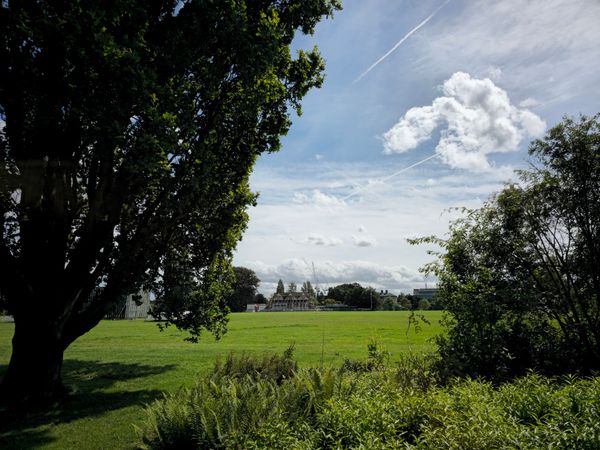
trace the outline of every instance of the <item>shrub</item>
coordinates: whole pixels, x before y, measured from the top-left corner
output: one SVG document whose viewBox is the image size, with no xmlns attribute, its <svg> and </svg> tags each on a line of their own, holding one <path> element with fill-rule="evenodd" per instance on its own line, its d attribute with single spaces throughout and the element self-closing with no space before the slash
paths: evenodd
<svg viewBox="0 0 600 450">
<path fill-rule="evenodd" d="M 338 448 L 361 449 L 521 449 L 546 448 L 569 449 L 600 449 L 600 377 L 581 379 L 572 376 L 558 379 L 531 373 L 498 386 L 486 381 L 463 379 L 441 387 L 431 374 L 432 358 L 427 355 L 406 355 L 395 369 L 382 367 L 364 373 L 330 369 L 301 369 L 280 381 L 256 375 L 257 371 L 243 374 L 216 372 L 198 381 L 195 387 L 170 394 L 146 408 L 147 420 L 140 431 L 145 448 L 156 449 L 296 449 Z"/>
<path fill-rule="evenodd" d="M 368 355 L 366 360 L 361 360 L 345 359 L 341 367 L 342 372 L 348 371 L 349 372 L 367 372 L 375 370 L 380 370 L 384 369 L 389 358 L 389 352 L 380 348 L 379 344 L 376 339 L 372 339 L 368 345 Z"/>
<path fill-rule="evenodd" d="M 168 395 L 161 401 L 157 401 L 148 407 L 143 441 L 149 448 L 156 449 L 221 448 L 235 448 L 256 430 L 268 421 L 278 417 L 281 413 L 277 385 L 273 380 L 256 379 L 247 376 L 239 379 L 225 378 L 214 380 L 205 379 L 199 381 L 192 389 L 184 389 L 175 394 Z"/>
<path fill-rule="evenodd" d="M 223 363 L 219 358 L 213 370 L 213 377 L 220 378 L 226 377 L 237 379 L 248 377 L 255 379 L 261 378 L 265 379 L 272 380 L 279 384 L 284 380 L 292 377 L 297 368 L 297 362 L 293 359 L 294 347 L 294 343 L 284 351 L 283 355 L 271 354 L 265 354 L 260 357 L 258 357 L 244 353 L 240 355 L 229 354 Z"/>
<path fill-rule="evenodd" d="M 439 385 L 447 381 L 441 375 L 437 368 L 439 364 L 439 356 L 432 354 L 421 354 L 407 353 L 401 355 L 394 372 L 394 379 L 399 388 L 425 391 L 431 388 Z"/>
</svg>

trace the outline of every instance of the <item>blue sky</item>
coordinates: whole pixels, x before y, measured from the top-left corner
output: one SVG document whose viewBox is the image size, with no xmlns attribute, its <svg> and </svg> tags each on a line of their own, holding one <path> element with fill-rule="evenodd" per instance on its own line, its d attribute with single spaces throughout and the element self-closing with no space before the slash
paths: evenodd
<svg viewBox="0 0 600 450">
<path fill-rule="evenodd" d="M 253 268 L 262 281 L 260 291 L 269 295 L 280 277 L 286 282 L 316 281 L 312 266 L 321 287 L 356 281 L 381 289 L 407 292 L 428 282 L 418 268 L 432 259 L 426 248 L 407 245 L 406 238 L 432 234 L 443 236 L 450 220 L 460 214 L 450 208 L 479 206 L 513 176 L 512 171 L 527 164 L 527 144 L 566 115 L 596 114 L 600 101 L 600 3 L 595 0 L 560 1 L 556 0 L 449 0 L 345 0 L 344 10 L 318 25 L 314 36 L 299 36 L 294 43 L 295 48 L 319 48 L 327 63 L 325 86 L 308 94 L 303 103 L 303 116 L 296 117 L 279 153 L 260 157 L 251 179 L 251 188 L 260 193 L 258 206 L 250 210 L 250 224 L 235 255 L 235 264 Z M 409 34 L 405 41 L 360 79 L 364 72 Z"/>
</svg>

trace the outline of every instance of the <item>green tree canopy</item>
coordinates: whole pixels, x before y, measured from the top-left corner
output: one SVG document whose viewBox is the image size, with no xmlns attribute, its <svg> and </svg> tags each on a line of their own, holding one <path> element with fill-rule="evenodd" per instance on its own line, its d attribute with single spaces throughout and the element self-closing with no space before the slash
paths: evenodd
<svg viewBox="0 0 600 450">
<path fill-rule="evenodd" d="M 418 309 L 421 310 L 426 310 L 430 309 L 431 304 L 429 300 L 425 298 L 421 298 L 418 302 Z"/>
<path fill-rule="evenodd" d="M 234 267 L 235 280 L 230 294 L 226 296 L 226 304 L 232 312 L 242 312 L 246 310 L 248 304 L 255 302 L 255 295 L 260 281 L 253 270 L 243 267 Z"/>
<path fill-rule="evenodd" d="M 404 309 L 409 310 L 413 309 L 413 296 L 411 295 L 407 295 L 402 293 L 398 295 L 398 304 Z"/>
<path fill-rule="evenodd" d="M 372 288 L 364 288 L 358 283 L 346 283 L 328 289 L 327 297 L 341 303 L 358 308 L 367 309 L 380 309 L 381 301 L 379 293 Z"/>
<path fill-rule="evenodd" d="M 231 254 L 248 221 L 245 209 L 257 199 L 248 189 L 248 176 L 258 154 L 279 150 L 281 137 L 290 127 L 290 109 L 300 113 L 300 101 L 309 89 L 322 85 L 324 64 L 316 49 L 291 53 L 290 46 L 297 30 L 310 34 L 319 20 L 339 7 L 338 0 L 185 1 L 59 2 L 21 2 L 6 0 L 0 7 L 0 123 L 5 123 L 0 132 L 0 264 L 1 268 L 0 289 L 16 322 L 11 360 L 2 384 L 4 391 L 17 399 L 52 396 L 61 390 L 60 374 L 63 352 L 73 341 L 96 325 L 115 300 L 144 286 L 161 298 L 162 315 L 196 339 L 204 326 L 219 336 L 225 328 L 224 295 L 228 290 Z"/>
<path fill-rule="evenodd" d="M 254 303 L 261 304 L 265 304 L 269 301 L 268 300 L 262 293 L 257 293 L 254 298 Z"/>
</svg>

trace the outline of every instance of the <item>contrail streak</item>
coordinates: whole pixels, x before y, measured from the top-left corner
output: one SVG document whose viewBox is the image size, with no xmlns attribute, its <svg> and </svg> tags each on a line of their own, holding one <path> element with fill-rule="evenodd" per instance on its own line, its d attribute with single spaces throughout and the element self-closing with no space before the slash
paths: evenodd
<svg viewBox="0 0 600 450">
<path fill-rule="evenodd" d="M 378 180 L 375 180 L 383 183 L 403 173 L 408 170 L 420 165 L 438 156 L 435 152 L 434 154 L 409 166 L 405 167 L 394 173 Z M 365 190 L 369 185 L 358 186 L 358 189 L 344 197 L 340 200 L 344 201 L 355 195 Z"/>
<path fill-rule="evenodd" d="M 374 63 L 357 78 L 353 81 L 355 83 L 362 79 L 366 75 L 380 63 L 384 60 L 392 53 L 412 35 L 422 27 L 430 20 L 445 6 L 451 1 L 447 0 L 440 6 L 431 14 L 415 27 L 411 30 L 399 41 L 386 53 Z"/>
</svg>

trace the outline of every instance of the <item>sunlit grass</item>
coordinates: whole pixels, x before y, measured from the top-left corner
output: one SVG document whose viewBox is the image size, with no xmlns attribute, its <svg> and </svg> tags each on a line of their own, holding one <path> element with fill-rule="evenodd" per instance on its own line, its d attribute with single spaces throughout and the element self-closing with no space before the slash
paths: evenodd
<svg viewBox="0 0 600 450">
<path fill-rule="evenodd" d="M 393 356 L 409 351 L 420 352 L 433 350 L 432 338 L 442 330 L 438 322 L 443 313 L 432 311 L 425 314 L 430 324 L 420 323 L 421 331 L 416 333 L 414 327 L 408 328 L 408 312 L 341 312 L 243 313 L 230 315 L 229 332 L 219 341 L 206 334 L 199 344 L 183 342 L 185 335 L 172 327 L 161 333 L 154 324 L 142 321 L 105 321 L 73 344 L 65 354 L 64 379 L 74 392 L 53 414 L 6 421 L 0 425 L 0 448 L 49 448 L 58 449 L 131 448 L 136 441 L 133 425 L 143 417 L 142 406 L 166 391 L 173 391 L 184 385 L 191 385 L 198 374 L 212 367 L 216 358 L 232 352 L 281 352 L 291 344 L 295 344 L 295 357 L 301 366 L 339 366 L 345 358 L 364 358 L 369 340 L 374 339 Z M 10 342 L 13 324 L 0 323 L 0 374 L 4 371 L 10 357 Z"/>
</svg>

